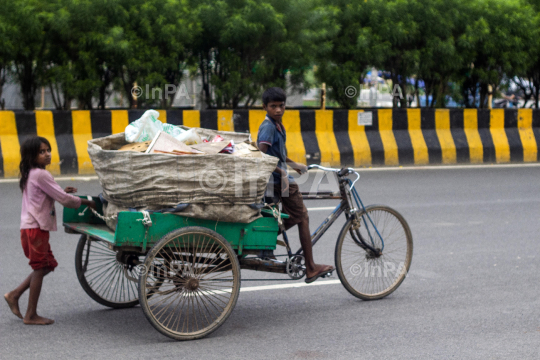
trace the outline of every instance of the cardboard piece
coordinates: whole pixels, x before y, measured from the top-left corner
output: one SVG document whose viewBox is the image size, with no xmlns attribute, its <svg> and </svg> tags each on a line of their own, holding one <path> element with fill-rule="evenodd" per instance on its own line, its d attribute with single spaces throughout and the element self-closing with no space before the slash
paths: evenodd
<svg viewBox="0 0 540 360">
<path fill-rule="evenodd" d="M 212 155 L 220 153 L 221 151 L 229 145 L 230 141 L 225 140 L 225 141 L 216 142 L 200 143 L 202 144 L 191 145 L 191 148 L 196 150 L 201 151 L 207 154 L 212 154 Z"/>
<path fill-rule="evenodd" d="M 186 155 L 201 154 L 201 151 L 195 151 L 191 148 L 182 142 L 176 139 L 172 136 L 166 133 L 161 131 L 154 138 L 145 153 L 166 153 L 176 155 Z"/>
<path fill-rule="evenodd" d="M 258 148 L 247 142 L 243 142 L 235 145 L 235 151 L 231 154 L 235 156 L 248 157 L 262 157 L 262 154 Z"/>
<path fill-rule="evenodd" d="M 145 142 L 137 143 L 133 143 L 127 144 L 119 148 L 118 151 L 127 151 L 144 152 L 147 150 L 151 142 L 152 141 L 147 141 Z"/>
<path fill-rule="evenodd" d="M 188 153 L 177 150 L 168 151 L 154 150 L 153 154 L 154 153 L 157 153 L 173 155 L 192 155 L 205 154 L 202 152 L 198 152 L 196 153 L 192 152 Z"/>
</svg>

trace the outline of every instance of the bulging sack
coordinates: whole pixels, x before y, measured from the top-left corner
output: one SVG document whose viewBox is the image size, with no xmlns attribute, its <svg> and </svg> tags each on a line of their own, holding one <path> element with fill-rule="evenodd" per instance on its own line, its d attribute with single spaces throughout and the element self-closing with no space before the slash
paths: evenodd
<svg viewBox="0 0 540 360">
<path fill-rule="evenodd" d="M 103 197 L 118 208 L 155 209 L 173 207 L 181 203 L 192 204 L 179 214 L 187 216 L 230 222 L 249 222 L 260 216 L 260 211 L 252 206 L 261 203 L 269 179 L 278 162 L 278 158 L 261 153 L 261 157 L 241 157 L 228 154 L 202 155 L 185 155 L 181 156 L 162 154 L 147 154 L 129 151 L 115 151 L 126 144 L 125 135 L 122 133 L 88 141 L 88 152 L 103 189 Z M 221 136 L 239 143 L 249 139 L 249 134 L 216 131 L 199 128 L 195 128 L 200 136 Z M 190 128 L 182 127 L 185 131 Z"/>
</svg>

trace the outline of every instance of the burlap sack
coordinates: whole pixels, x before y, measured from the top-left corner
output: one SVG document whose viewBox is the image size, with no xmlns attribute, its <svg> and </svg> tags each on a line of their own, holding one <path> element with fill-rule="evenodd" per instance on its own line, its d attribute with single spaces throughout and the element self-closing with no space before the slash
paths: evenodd
<svg viewBox="0 0 540 360">
<path fill-rule="evenodd" d="M 221 221 L 247 223 L 260 216 L 260 211 L 251 206 L 261 202 L 270 176 L 277 165 L 278 158 L 261 153 L 261 157 L 241 157 L 228 154 L 204 155 L 185 155 L 181 156 L 161 154 L 147 154 L 128 151 L 115 151 L 126 143 L 123 133 L 88 141 L 88 152 L 103 189 L 103 196 L 118 209 L 134 208 L 139 209 L 156 209 L 173 207 L 181 203 L 192 204 L 179 214 L 188 216 Z M 213 131 L 206 129 L 197 129 L 198 133 L 203 136 L 220 134 L 224 139 L 231 139 L 238 143 L 249 139 L 249 134 Z"/>
</svg>

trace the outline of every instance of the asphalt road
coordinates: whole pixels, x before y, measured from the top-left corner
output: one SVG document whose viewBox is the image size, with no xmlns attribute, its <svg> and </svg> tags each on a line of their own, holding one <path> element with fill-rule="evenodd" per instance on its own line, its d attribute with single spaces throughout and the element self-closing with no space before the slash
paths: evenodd
<svg viewBox="0 0 540 360">
<path fill-rule="evenodd" d="M 41 315 L 55 318 L 56 324 L 45 327 L 29 327 L 12 315 L 5 304 L 0 305 L 0 359 L 110 358 L 281 359 L 536 359 L 540 358 L 540 245 L 540 167 L 485 168 L 378 171 L 365 171 L 357 187 L 366 204 L 381 203 L 396 208 L 407 219 L 414 236 L 414 254 L 410 273 L 399 289 L 383 300 L 368 302 L 353 297 L 339 284 L 242 292 L 233 313 L 223 326 L 206 338 L 189 342 L 175 342 L 161 335 L 148 323 L 139 307 L 123 310 L 111 310 L 100 305 L 87 296 L 78 283 L 74 267 L 74 254 L 78 237 L 59 231 L 50 237 L 53 251 L 60 265 L 53 274 L 46 277 L 38 309 Z M 20 194 L 16 183 L 0 183 L 0 288 L 3 294 L 18 285 L 30 272 L 19 241 Z M 334 245 L 343 221 L 338 221 L 315 248 L 316 261 L 333 264 Z M 77 186 L 80 194 L 99 194 L 98 181 L 61 181 L 62 186 Z M 310 214 L 312 227 L 323 220 L 329 210 L 312 210 Z M 243 278 L 275 277 L 280 275 L 243 271 Z M 308 208 L 329 207 L 334 201 L 308 201 Z M 254 282 L 244 281 L 242 287 L 277 284 L 282 282 L 268 281 Z M 27 294 L 21 300 L 22 311 L 26 308 Z M 296 231 L 291 231 L 293 242 L 298 244 Z"/>
</svg>

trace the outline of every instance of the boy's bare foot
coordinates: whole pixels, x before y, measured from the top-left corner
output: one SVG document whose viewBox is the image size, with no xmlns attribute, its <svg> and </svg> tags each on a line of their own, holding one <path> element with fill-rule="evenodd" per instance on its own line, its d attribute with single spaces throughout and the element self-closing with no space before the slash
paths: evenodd
<svg viewBox="0 0 540 360">
<path fill-rule="evenodd" d="M 22 319 L 23 319 L 23 317 L 19 309 L 18 299 L 14 298 L 11 294 L 12 293 L 8 293 L 4 295 L 4 298 L 13 314 Z"/>
<path fill-rule="evenodd" d="M 315 270 L 312 272 L 307 271 L 305 282 L 309 283 L 313 282 L 322 276 L 323 276 L 335 270 L 336 269 L 332 266 L 328 265 L 315 265 Z"/>
<path fill-rule="evenodd" d="M 26 316 L 23 320 L 24 324 L 29 325 L 49 325 L 54 323 L 54 320 L 35 315 L 36 316 L 31 317 L 27 319 Z"/>
</svg>

